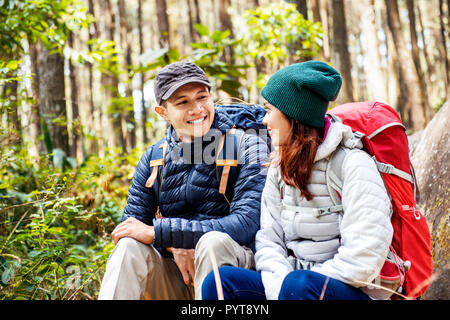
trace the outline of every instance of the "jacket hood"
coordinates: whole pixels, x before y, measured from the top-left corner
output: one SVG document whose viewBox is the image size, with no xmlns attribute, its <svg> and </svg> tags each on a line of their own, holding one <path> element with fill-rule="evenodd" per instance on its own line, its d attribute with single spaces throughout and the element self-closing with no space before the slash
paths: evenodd
<svg viewBox="0 0 450 320">
<path fill-rule="evenodd" d="M 316 162 L 325 158 L 332 154 L 336 149 L 340 145 L 344 145 L 350 140 L 354 137 L 352 128 L 339 122 L 331 122 L 331 123 L 324 140 L 319 146 L 314 161 Z M 358 142 L 357 147 L 361 148 L 362 146 L 361 142 Z"/>
</svg>

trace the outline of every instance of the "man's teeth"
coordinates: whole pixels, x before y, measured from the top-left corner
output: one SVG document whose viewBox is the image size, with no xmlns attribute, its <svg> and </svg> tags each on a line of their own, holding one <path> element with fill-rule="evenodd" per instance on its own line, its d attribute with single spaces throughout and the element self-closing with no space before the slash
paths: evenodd
<svg viewBox="0 0 450 320">
<path fill-rule="evenodd" d="M 189 123 L 196 124 L 203 122 L 204 118 L 200 118 L 202 119 L 192 120 L 194 121 L 188 121 Z"/>
</svg>

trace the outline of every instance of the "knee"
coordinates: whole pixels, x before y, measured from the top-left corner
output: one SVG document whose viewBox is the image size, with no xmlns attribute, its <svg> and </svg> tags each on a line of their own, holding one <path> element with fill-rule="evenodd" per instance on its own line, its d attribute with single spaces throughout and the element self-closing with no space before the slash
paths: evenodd
<svg viewBox="0 0 450 320">
<path fill-rule="evenodd" d="M 312 271 L 306 270 L 299 270 L 289 273 L 284 279 L 280 290 L 279 297 L 280 300 L 308 300 L 315 299 L 315 295 L 314 284 L 317 280 Z"/>
<path fill-rule="evenodd" d="M 133 238 L 127 237 L 123 237 L 125 238 L 121 238 L 117 243 L 115 249 L 120 250 L 118 249 L 125 250 L 131 250 L 141 247 L 139 246 L 143 244 Z"/>
<path fill-rule="evenodd" d="M 155 251 L 152 246 L 149 246 L 129 237 L 124 237 L 117 242 L 116 246 L 110 256 L 114 255 L 123 259 L 128 259 L 143 258 L 147 257 L 148 253 Z"/>
<path fill-rule="evenodd" d="M 224 249 L 228 249 L 231 248 L 230 241 L 232 241 L 231 237 L 227 234 L 222 232 L 216 231 L 211 231 L 204 234 L 199 240 L 196 246 L 195 251 L 196 258 L 199 258 L 208 254 L 208 249 L 211 248 L 213 252 L 217 254 L 222 253 Z"/>
</svg>

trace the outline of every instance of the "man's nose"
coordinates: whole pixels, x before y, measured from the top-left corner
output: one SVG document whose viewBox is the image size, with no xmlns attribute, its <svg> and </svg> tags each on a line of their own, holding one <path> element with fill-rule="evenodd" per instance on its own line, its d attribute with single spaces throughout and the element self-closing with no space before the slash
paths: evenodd
<svg viewBox="0 0 450 320">
<path fill-rule="evenodd" d="M 190 108 L 190 112 L 196 114 L 194 113 L 202 112 L 204 108 L 203 104 L 200 102 L 194 102 L 192 107 Z"/>
</svg>

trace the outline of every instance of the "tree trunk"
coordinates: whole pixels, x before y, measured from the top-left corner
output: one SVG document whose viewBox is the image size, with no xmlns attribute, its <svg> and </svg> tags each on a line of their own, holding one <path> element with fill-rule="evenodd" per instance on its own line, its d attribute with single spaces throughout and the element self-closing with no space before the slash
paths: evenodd
<svg viewBox="0 0 450 320">
<path fill-rule="evenodd" d="M 218 11 L 218 16 L 219 28 L 221 31 L 230 30 L 230 38 L 234 38 L 234 34 L 233 29 L 231 17 L 228 11 L 231 4 L 229 0 L 215 0 L 215 6 Z M 223 57 L 224 61 L 230 64 L 234 64 L 234 59 L 233 55 L 234 53 L 232 46 L 228 46 L 224 48 Z"/>
<path fill-rule="evenodd" d="M 84 157 L 83 151 L 82 140 L 82 133 L 81 118 L 79 114 L 79 109 L 78 76 L 76 72 L 76 68 L 69 57 L 70 85 L 70 93 L 71 102 L 70 104 L 72 112 L 72 120 L 71 127 L 72 143 L 70 146 L 70 156 L 77 159 L 80 163 Z M 68 37 L 68 46 L 74 49 L 74 45 L 73 32 L 70 31 Z"/>
<path fill-rule="evenodd" d="M 410 71 L 415 69 L 415 67 L 406 45 L 406 43 L 402 35 L 399 12 L 398 7 L 397 0 L 385 0 L 387 12 L 388 25 L 394 41 L 394 47 L 397 53 L 400 62 L 399 64 L 400 76 L 402 80 L 401 85 L 405 88 L 400 88 L 405 90 L 402 94 L 404 98 L 397 107 L 405 112 L 406 118 L 402 119 L 410 129 L 415 130 L 419 130 L 424 128 L 425 124 L 425 111 L 424 107 L 421 103 L 419 82 L 415 73 Z"/>
<path fill-rule="evenodd" d="M 141 115 L 142 137 L 142 142 L 145 148 L 146 144 L 147 146 L 148 140 L 146 123 L 147 119 L 147 112 L 145 104 L 144 93 L 144 81 L 145 75 L 143 72 L 139 75 L 141 76 L 140 80 L 141 102 Z M 144 52 L 143 32 L 142 15 L 142 4 L 143 0 L 138 0 L 138 23 L 139 45 L 139 53 L 141 56 Z"/>
<path fill-rule="evenodd" d="M 313 16 L 313 20 L 314 22 L 318 22 L 323 24 L 321 15 L 320 0 L 312 0 L 311 3 L 311 8 Z M 320 49 L 320 51 L 317 57 L 318 60 L 326 60 L 324 54 L 324 47 L 323 45 Z M 325 35 L 323 40 L 325 43 L 325 37 L 326 39 Z M 325 29 L 324 32 L 325 34 Z"/>
<path fill-rule="evenodd" d="M 45 123 L 49 131 L 52 147 L 52 149 L 60 148 L 68 155 L 70 154 L 67 124 L 66 106 L 64 76 L 64 58 L 58 53 L 50 54 L 48 49 L 43 46 L 40 52 L 39 67 L 39 86 L 40 114 L 41 118 Z M 50 152 L 53 150 L 49 149 L 46 151 Z"/>
<path fill-rule="evenodd" d="M 430 104 L 428 99 L 427 90 L 424 74 L 421 66 L 420 59 L 420 51 L 418 45 L 417 35 L 416 28 L 415 7 L 414 0 L 408 0 L 406 1 L 408 12 L 409 22 L 411 42 L 411 51 L 417 77 L 419 81 L 420 95 L 421 103 L 425 110 L 425 121 L 428 122 L 432 118 Z"/>
<path fill-rule="evenodd" d="M 167 13 L 167 5 L 166 0 L 156 0 L 157 20 L 160 33 L 159 43 L 161 48 L 172 48 L 172 46 L 170 42 L 169 25 L 169 21 Z"/>
<path fill-rule="evenodd" d="M 39 144 L 38 136 L 41 135 L 40 118 L 40 114 L 39 107 L 40 103 L 39 88 L 39 55 L 42 45 L 42 44 L 39 40 L 30 45 L 30 49 L 29 51 L 31 63 L 30 67 L 32 75 L 31 84 L 31 90 L 32 94 L 33 102 L 31 106 L 31 111 L 29 117 L 29 129 L 28 133 L 29 135 L 30 147 L 29 152 L 32 158 L 37 158 L 41 152 L 45 151 L 44 143 L 40 142 Z M 30 39 L 28 42 L 31 43 Z"/>
<path fill-rule="evenodd" d="M 378 38 L 378 30 L 376 22 L 376 16 L 374 0 L 364 0 L 362 6 L 366 10 L 362 10 L 361 25 L 362 31 L 365 36 L 365 40 L 366 46 L 363 50 L 364 62 L 364 66 L 366 77 L 367 91 L 369 100 L 375 100 L 383 102 L 388 102 L 388 95 L 386 91 L 385 83 L 382 71 L 381 62 L 381 55 L 379 50 L 380 44 Z"/>
<path fill-rule="evenodd" d="M 5 83 L 3 89 L 3 94 L 2 98 L 10 102 L 10 110 L 7 114 L 8 118 L 8 122 L 7 127 L 10 121 L 11 123 L 11 127 L 9 132 L 11 132 L 9 141 L 11 141 L 15 144 L 22 144 L 22 129 L 19 112 L 19 105 L 17 104 L 18 98 L 18 81 L 13 80 Z M 10 73 L 7 77 L 13 77 L 17 76 L 17 71 L 15 71 Z"/>
<path fill-rule="evenodd" d="M 126 97 L 130 98 L 130 105 L 127 105 L 124 113 L 123 120 L 124 124 L 122 128 L 126 146 L 126 151 L 129 153 L 132 149 L 136 147 L 136 125 L 134 117 L 134 107 L 132 98 L 131 81 L 129 77 L 129 69 L 132 65 L 131 54 L 131 41 L 132 37 L 130 28 L 127 19 L 127 12 L 124 0 L 119 0 L 118 5 L 119 5 L 120 21 L 120 34 L 122 51 L 125 52 L 125 59 L 123 62 L 123 66 L 126 72 L 123 73 L 123 84 L 125 87 L 125 91 Z"/>
<path fill-rule="evenodd" d="M 343 80 L 343 86 L 341 90 L 340 96 L 338 99 L 344 102 L 350 102 L 354 101 L 353 92 L 353 87 L 351 75 L 351 70 L 350 57 L 348 49 L 348 45 L 346 21 L 345 15 L 344 2 L 343 0 L 333 0 L 333 45 L 335 58 L 334 61 L 338 71 L 341 73 Z"/>
<path fill-rule="evenodd" d="M 100 108 L 95 105 L 94 98 L 94 89 L 93 66 L 91 62 L 87 62 L 88 72 L 89 101 L 88 106 L 88 115 L 92 115 L 89 117 L 87 117 L 88 122 L 87 124 L 88 128 L 88 132 L 96 132 L 95 136 L 98 136 L 98 128 L 100 127 L 99 123 L 95 123 L 99 113 L 97 110 Z M 91 153 L 96 154 L 100 152 L 99 147 L 98 139 L 87 139 L 87 148 Z M 97 21 L 93 21 L 91 25 L 92 29 L 89 30 L 89 40 L 98 39 L 99 37 L 99 29 L 97 23 Z M 94 4 L 93 0 L 89 0 L 88 2 L 89 14 L 96 18 Z M 92 51 L 92 46 L 88 41 L 88 48 L 89 52 Z"/>
<path fill-rule="evenodd" d="M 194 28 L 195 21 L 194 23 L 195 15 L 192 6 L 192 2 L 191 0 L 187 0 L 188 8 L 189 26 L 189 33 L 191 42 L 198 42 L 199 38 L 198 34 Z"/>
<path fill-rule="evenodd" d="M 423 53 L 425 61 L 425 73 L 424 71 L 425 76 L 426 86 L 429 91 L 431 91 L 427 94 L 431 96 L 432 81 L 431 80 L 431 74 L 434 73 L 434 64 L 431 63 L 430 58 L 428 51 L 428 47 L 425 43 L 425 35 L 423 22 L 421 10 L 419 6 L 417 8 L 417 14 L 418 20 L 420 27 L 420 31 L 419 33 L 424 44 L 423 47 Z M 431 107 L 431 102 L 430 105 Z"/>
<path fill-rule="evenodd" d="M 122 152 L 126 152 L 126 147 L 125 140 L 123 135 L 122 122 L 123 117 L 121 108 L 114 105 L 114 100 L 118 99 L 118 75 L 114 72 L 109 70 L 102 75 L 102 83 L 105 95 L 103 102 L 104 106 L 107 108 L 106 117 L 106 121 L 112 125 L 112 133 L 109 138 L 108 143 L 108 147 L 113 148 L 118 147 L 122 147 Z M 115 27 L 116 16 L 112 6 L 111 0 L 106 0 L 105 25 L 106 40 L 115 42 L 114 47 L 115 50 L 117 45 L 121 41 L 115 41 L 116 26 Z M 114 53 L 112 59 L 116 58 L 117 53 Z"/>
<path fill-rule="evenodd" d="M 439 12 L 440 30 L 442 45 L 442 49 L 444 54 L 442 58 L 444 59 L 445 73 L 444 79 L 447 91 L 446 89 L 446 99 L 449 100 L 450 98 L 450 64 L 448 56 L 446 40 L 445 31 L 444 19 L 445 15 L 443 7 L 443 0 L 439 0 Z M 448 7 L 448 12 L 446 17 L 448 21 L 449 19 L 450 7 L 449 9 Z M 450 26 L 450 22 L 448 22 L 449 24 Z"/>
</svg>

